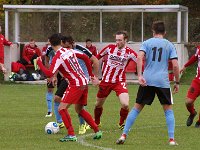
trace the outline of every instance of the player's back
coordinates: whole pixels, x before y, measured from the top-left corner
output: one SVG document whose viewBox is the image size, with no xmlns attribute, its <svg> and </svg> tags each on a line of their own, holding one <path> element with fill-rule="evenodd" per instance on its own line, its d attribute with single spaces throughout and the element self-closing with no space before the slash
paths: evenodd
<svg viewBox="0 0 200 150">
<path fill-rule="evenodd" d="M 175 58 L 177 57 L 174 45 L 172 43 L 165 39 L 161 38 L 152 38 L 144 42 L 143 43 L 141 49 L 145 51 L 146 58 L 145 63 L 146 61 L 144 73 L 144 78 L 146 79 L 147 83 L 147 85 L 152 86 L 167 88 L 169 88 L 168 69 L 168 60 L 171 58 Z"/>
<path fill-rule="evenodd" d="M 58 69 L 64 77 L 68 80 L 70 85 L 72 86 L 76 86 L 87 85 L 88 82 L 79 64 L 75 54 L 73 51 L 74 50 L 70 50 L 63 48 L 61 48 L 61 49 L 57 51 L 55 57 L 53 59 L 52 63 L 54 67 L 54 69 L 52 70 L 56 71 Z"/>
</svg>

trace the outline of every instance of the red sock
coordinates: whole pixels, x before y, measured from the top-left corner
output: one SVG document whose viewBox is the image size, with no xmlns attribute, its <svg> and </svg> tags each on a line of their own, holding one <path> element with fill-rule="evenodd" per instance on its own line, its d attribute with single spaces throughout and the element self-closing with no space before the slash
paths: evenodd
<svg viewBox="0 0 200 150">
<path fill-rule="evenodd" d="M 83 117 L 86 122 L 91 126 L 95 133 L 99 131 L 97 124 L 95 122 L 92 117 L 86 110 L 82 109 L 80 113 L 78 114 L 82 117 Z"/>
<path fill-rule="evenodd" d="M 119 125 L 122 125 L 126 119 L 129 111 L 129 109 L 127 109 L 121 108 L 120 113 L 120 120 Z"/>
<path fill-rule="evenodd" d="M 67 110 L 68 109 L 63 109 L 59 111 L 59 113 L 61 116 L 66 128 L 68 131 L 68 135 L 72 135 L 73 137 L 75 135 L 71 120 L 70 116 Z"/>
<path fill-rule="evenodd" d="M 191 114 L 195 114 L 194 104 L 190 105 L 192 104 L 188 105 L 186 105 L 187 109 L 190 113 Z"/>
<path fill-rule="evenodd" d="M 103 110 L 103 107 L 97 108 L 96 106 L 94 110 L 95 123 L 98 125 L 100 124 L 100 118 L 102 114 Z"/>
</svg>

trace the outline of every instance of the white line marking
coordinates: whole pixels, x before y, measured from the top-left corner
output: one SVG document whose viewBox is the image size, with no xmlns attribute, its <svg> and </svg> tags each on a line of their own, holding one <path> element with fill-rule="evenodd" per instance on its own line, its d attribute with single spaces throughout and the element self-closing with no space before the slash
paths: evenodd
<svg viewBox="0 0 200 150">
<path fill-rule="evenodd" d="M 88 143 L 89 142 L 86 142 L 85 138 L 88 137 L 92 136 L 95 134 L 93 133 L 89 133 L 91 134 L 81 135 L 83 136 L 78 136 L 78 140 L 77 142 L 82 145 L 84 146 L 91 147 L 103 150 L 115 150 L 117 149 L 103 147 Z M 166 127 L 166 124 L 159 124 L 161 125 L 152 126 L 148 126 L 138 127 L 134 128 L 134 130 L 140 129 L 151 128 L 157 128 Z M 106 131 L 102 131 L 103 133 L 107 133 L 119 131 L 119 128 L 118 130 Z M 181 125 L 176 125 L 174 126 L 178 127 L 187 126 L 184 124 L 183 126 L 183 124 Z M 101 138 L 100 140 L 102 140 Z"/>
</svg>

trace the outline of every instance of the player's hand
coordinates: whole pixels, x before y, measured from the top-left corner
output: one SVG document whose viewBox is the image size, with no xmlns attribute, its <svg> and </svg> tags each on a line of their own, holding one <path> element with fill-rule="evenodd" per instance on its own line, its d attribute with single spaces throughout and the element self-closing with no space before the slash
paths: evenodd
<svg viewBox="0 0 200 150">
<path fill-rule="evenodd" d="M 140 85 L 143 86 L 147 86 L 146 81 L 143 76 L 139 76 L 138 79 Z"/>
<path fill-rule="evenodd" d="M 186 67 L 184 67 L 180 70 L 180 74 L 182 74 L 186 69 Z"/>
<path fill-rule="evenodd" d="M 95 77 L 91 77 L 92 84 L 93 86 L 97 86 L 101 83 L 100 82 L 98 78 L 94 76 Z"/>
<path fill-rule="evenodd" d="M 42 60 L 41 56 L 36 58 L 36 59 L 37 64 L 39 60 L 42 61 Z"/>
<path fill-rule="evenodd" d="M 173 90 L 173 94 L 174 94 L 178 93 L 179 89 L 179 84 L 174 84 Z"/>
<path fill-rule="evenodd" d="M 1 69 L 3 73 L 4 74 L 5 74 L 7 70 L 5 69 L 7 68 L 2 67 L 2 69 Z"/>
<path fill-rule="evenodd" d="M 58 81 L 56 76 L 55 75 L 52 79 L 53 86 L 56 86 Z"/>
</svg>

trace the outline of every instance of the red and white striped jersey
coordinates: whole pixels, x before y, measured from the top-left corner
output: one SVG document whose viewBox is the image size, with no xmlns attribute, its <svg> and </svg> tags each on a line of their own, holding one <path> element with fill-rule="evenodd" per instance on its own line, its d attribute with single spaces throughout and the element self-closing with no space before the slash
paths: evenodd
<svg viewBox="0 0 200 150">
<path fill-rule="evenodd" d="M 55 56 L 54 56 L 50 67 L 48 71 L 44 66 L 43 66 L 41 61 L 38 61 L 38 64 L 40 68 L 47 76 L 47 77 L 51 77 L 58 71 L 62 74 L 64 78 L 66 78 L 69 82 L 70 86 L 78 86 L 87 85 L 88 83 L 88 81 L 78 62 L 77 57 L 83 60 L 85 63 L 88 70 L 88 72 L 90 76 L 94 76 L 92 73 L 92 69 L 91 65 L 90 60 L 86 54 L 76 51 L 75 51 L 71 49 L 61 48 L 56 52 Z"/>
<path fill-rule="evenodd" d="M 103 57 L 107 57 L 107 60 L 104 60 L 104 64 L 102 69 L 103 75 L 102 80 L 103 82 L 112 83 L 121 82 L 125 82 L 126 80 L 125 70 L 129 62 L 130 61 L 132 60 L 136 62 L 137 57 L 137 53 L 133 50 L 126 46 L 124 48 L 120 49 L 118 49 L 117 45 L 111 44 L 110 44 L 100 51 L 100 52 L 97 56 L 98 60 L 99 59 Z"/>
<path fill-rule="evenodd" d="M 200 46 L 197 46 L 196 52 L 188 61 L 184 66 L 187 67 L 191 65 L 195 62 L 197 62 L 198 63 L 197 68 L 197 70 L 196 79 L 200 80 Z"/>
</svg>

